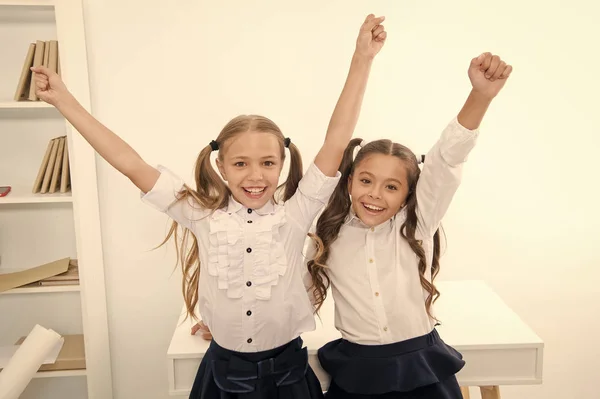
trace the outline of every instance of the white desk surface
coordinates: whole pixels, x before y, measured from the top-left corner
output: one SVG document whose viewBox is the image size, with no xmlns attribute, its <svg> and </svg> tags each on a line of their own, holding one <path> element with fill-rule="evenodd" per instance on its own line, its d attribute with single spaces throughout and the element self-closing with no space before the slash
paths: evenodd
<svg viewBox="0 0 600 399">
<path fill-rule="evenodd" d="M 466 365 L 457 376 L 461 385 L 466 386 L 531 384 L 542 383 L 543 342 L 500 298 L 488 285 L 481 281 L 442 281 L 435 283 L 442 294 L 435 305 L 435 312 L 442 325 L 437 328 L 443 340 L 463 354 Z M 183 314 L 176 327 L 167 353 L 169 380 L 169 390 L 171 395 L 188 395 L 201 359 L 210 343 L 198 336 L 191 336 L 190 330 L 193 323 L 189 320 L 182 323 Z M 302 335 L 302 339 L 309 352 L 309 361 L 325 388 L 328 384 L 328 376 L 320 367 L 316 354 L 318 349 L 327 342 L 340 338 L 340 334 L 333 326 L 333 301 L 330 294 L 321 311 L 321 320 L 317 319 L 317 330 Z"/>
</svg>

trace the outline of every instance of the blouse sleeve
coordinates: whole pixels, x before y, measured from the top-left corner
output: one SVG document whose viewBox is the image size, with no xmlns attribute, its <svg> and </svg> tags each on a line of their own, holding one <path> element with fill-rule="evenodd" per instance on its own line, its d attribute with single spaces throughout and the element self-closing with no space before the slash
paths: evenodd
<svg viewBox="0 0 600 399">
<path fill-rule="evenodd" d="M 479 131 L 466 129 L 455 119 L 448 124 L 437 142 L 425 157 L 423 168 L 416 186 L 418 225 L 418 232 L 423 237 L 431 237 L 438 228 L 462 180 L 463 166 L 470 152 L 475 146 Z"/>
<path fill-rule="evenodd" d="M 166 214 L 181 225 L 189 229 L 195 221 L 208 215 L 209 211 L 203 208 L 191 197 L 184 199 L 179 199 L 179 195 L 184 187 L 184 181 L 178 176 L 164 166 L 159 165 L 157 168 L 160 172 L 160 176 L 151 190 L 146 193 L 141 193 L 141 197 L 142 201 L 157 210 Z"/>
<path fill-rule="evenodd" d="M 326 205 L 334 191 L 342 174 L 338 171 L 336 177 L 329 177 L 322 173 L 313 162 L 299 183 L 296 193 L 284 204 L 286 211 L 286 217 L 292 221 L 304 234 L 306 234 L 320 210 Z"/>
</svg>

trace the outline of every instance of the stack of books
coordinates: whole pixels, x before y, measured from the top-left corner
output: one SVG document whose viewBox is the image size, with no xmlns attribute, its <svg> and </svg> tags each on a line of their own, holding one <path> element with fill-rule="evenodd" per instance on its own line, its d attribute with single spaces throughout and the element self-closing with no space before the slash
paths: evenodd
<svg viewBox="0 0 600 399">
<path fill-rule="evenodd" d="M 26 269 L 9 273 L 0 274 L 0 293 L 15 288 L 33 288 L 41 286 L 55 286 L 78 285 L 80 281 L 79 279 L 78 260 L 67 257 L 38 266 Z"/>
<path fill-rule="evenodd" d="M 41 286 L 54 286 L 75 285 L 79 285 L 79 280 L 78 263 L 77 259 L 70 259 L 68 269 L 66 272 L 39 280 L 38 283 Z"/>
<path fill-rule="evenodd" d="M 32 189 L 32 193 L 51 194 L 58 192 L 63 193 L 70 191 L 71 184 L 69 155 L 66 136 L 61 136 L 50 140 L 49 142 Z"/>
<path fill-rule="evenodd" d="M 44 41 L 38 40 L 34 43 L 30 43 L 28 50 L 26 54 L 21 74 L 14 97 L 14 101 L 40 101 L 36 94 L 35 84 L 32 84 L 35 74 L 31 71 L 31 67 L 44 66 L 60 75 L 60 64 L 58 46 L 57 40 Z"/>
</svg>

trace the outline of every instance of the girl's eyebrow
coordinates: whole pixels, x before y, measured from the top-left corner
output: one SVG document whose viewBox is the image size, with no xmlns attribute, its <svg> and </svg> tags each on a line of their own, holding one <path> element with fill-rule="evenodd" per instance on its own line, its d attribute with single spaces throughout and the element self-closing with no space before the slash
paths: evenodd
<svg viewBox="0 0 600 399">
<path fill-rule="evenodd" d="M 250 157 L 243 155 L 235 155 L 230 158 L 235 159 L 247 160 L 251 158 Z M 270 159 L 277 159 L 277 156 L 273 155 L 268 155 L 260 158 L 261 160 Z"/>
<path fill-rule="evenodd" d="M 402 186 L 403 185 L 401 181 L 395 178 L 391 177 L 387 178 L 385 178 L 384 181 L 392 181 Z M 360 175 L 364 175 L 363 174 L 370 176 L 368 177 L 375 177 L 373 174 L 367 171 L 362 171 L 358 174 Z"/>
</svg>

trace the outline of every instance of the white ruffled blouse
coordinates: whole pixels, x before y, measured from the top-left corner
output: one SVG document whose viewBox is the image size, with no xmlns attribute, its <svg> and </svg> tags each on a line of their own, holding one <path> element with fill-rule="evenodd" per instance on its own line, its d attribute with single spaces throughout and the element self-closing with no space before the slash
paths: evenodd
<svg viewBox="0 0 600 399">
<path fill-rule="evenodd" d="M 340 174 L 335 177 L 326 177 L 313 162 L 309 167 L 294 196 L 282 205 L 269 202 L 260 209 L 248 209 L 231 197 L 226 208 L 211 212 L 188 200 L 177 200 L 176 195 L 183 188 L 184 181 L 162 165 L 157 168 L 161 174 L 154 187 L 147 193 L 142 195 L 142 200 L 192 231 L 197 238 L 201 263 L 198 298 L 198 308 L 202 319 L 210 329 L 214 339 L 221 347 L 240 352 L 252 352 L 268 350 L 286 344 L 304 332 L 314 330 L 315 324 L 311 305 L 302 280 L 305 259 L 302 254 L 306 235 L 318 213 L 327 202 L 339 180 Z"/>
</svg>

